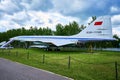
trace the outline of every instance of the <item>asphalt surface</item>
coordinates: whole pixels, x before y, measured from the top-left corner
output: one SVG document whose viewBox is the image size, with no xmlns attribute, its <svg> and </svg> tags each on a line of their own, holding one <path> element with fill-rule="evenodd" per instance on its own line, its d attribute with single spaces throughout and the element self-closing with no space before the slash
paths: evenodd
<svg viewBox="0 0 120 80">
<path fill-rule="evenodd" d="M 9 60 L 1 58 L 0 59 L 0 80 L 71 80 L 71 79 L 58 75 L 50 72 L 39 69 L 24 65 L 19 63 L 13 62 Z"/>
</svg>

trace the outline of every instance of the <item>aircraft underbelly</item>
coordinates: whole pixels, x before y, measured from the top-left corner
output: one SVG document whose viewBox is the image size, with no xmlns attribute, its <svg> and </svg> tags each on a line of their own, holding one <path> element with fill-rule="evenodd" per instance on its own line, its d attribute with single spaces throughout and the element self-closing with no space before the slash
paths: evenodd
<svg viewBox="0 0 120 80">
<path fill-rule="evenodd" d="M 45 42 L 43 43 L 48 43 L 48 42 L 53 44 L 57 46 L 60 46 L 70 44 L 78 42 L 75 40 L 67 39 L 69 40 L 63 39 L 42 39 L 39 41 Z"/>
</svg>

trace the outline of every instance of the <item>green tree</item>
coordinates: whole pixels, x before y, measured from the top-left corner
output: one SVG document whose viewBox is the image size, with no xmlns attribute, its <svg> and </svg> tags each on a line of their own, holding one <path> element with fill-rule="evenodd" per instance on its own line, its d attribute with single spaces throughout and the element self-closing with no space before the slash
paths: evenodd
<svg viewBox="0 0 120 80">
<path fill-rule="evenodd" d="M 92 21 L 89 23 L 87 24 L 89 25 L 97 19 L 97 17 L 96 16 L 92 16 Z"/>
<path fill-rule="evenodd" d="M 64 30 L 64 26 L 61 24 L 57 24 L 56 26 L 56 30 L 55 35 L 65 35 Z"/>
<path fill-rule="evenodd" d="M 78 23 L 74 21 L 70 24 L 68 25 L 71 26 L 71 33 L 70 31 L 71 34 L 69 35 L 73 35 L 79 33 L 81 30 Z"/>
<path fill-rule="evenodd" d="M 82 29 L 83 27 L 80 28 L 78 23 L 74 21 L 73 22 L 65 25 L 64 26 L 60 24 L 56 25 L 56 30 L 55 35 L 73 35 L 79 33 Z"/>
<path fill-rule="evenodd" d="M 111 43 L 116 47 L 120 47 L 119 43 L 120 45 L 120 39 L 116 33 L 114 36 L 113 34 L 113 38 L 117 39 Z"/>
</svg>

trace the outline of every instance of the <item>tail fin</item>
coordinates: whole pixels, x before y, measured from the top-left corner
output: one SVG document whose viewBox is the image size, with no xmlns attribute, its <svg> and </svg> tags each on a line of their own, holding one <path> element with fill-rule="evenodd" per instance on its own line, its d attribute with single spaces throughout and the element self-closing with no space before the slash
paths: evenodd
<svg viewBox="0 0 120 80">
<path fill-rule="evenodd" d="M 112 38 L 112 31 L 111 20 L 110 16 L 101 16 L 103 17 L 99 17 L 92 23 L 82 31 L 78 34 L 74 36 L 77 36 L 75 37 L 86 38 L 106 38 L 107 39 Z"/>
</svg>

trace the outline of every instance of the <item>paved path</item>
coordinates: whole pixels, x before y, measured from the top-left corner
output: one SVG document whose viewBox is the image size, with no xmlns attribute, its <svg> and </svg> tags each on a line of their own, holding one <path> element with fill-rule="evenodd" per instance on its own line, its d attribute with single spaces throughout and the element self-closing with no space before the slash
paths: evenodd
<svg viewBox="0 0 120 80">
<path fill-rule="evenodd" d="M 35 68 L 28 66 L 18 63 L 14 62 L 11 61 L 6 59 L 0 58 L 0 80 L 71 80 L 67 78 L 53 73 L 46 71 Z"/>
</svg>

